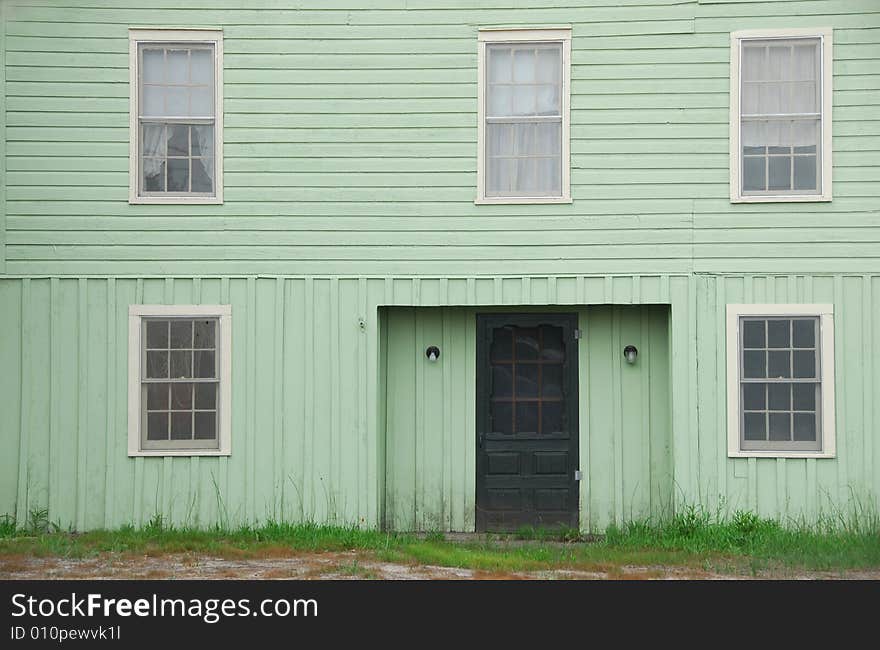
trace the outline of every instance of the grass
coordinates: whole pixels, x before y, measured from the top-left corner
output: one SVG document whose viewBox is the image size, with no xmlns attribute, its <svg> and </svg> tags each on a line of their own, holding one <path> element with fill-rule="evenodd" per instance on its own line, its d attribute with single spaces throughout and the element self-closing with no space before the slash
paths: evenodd
<svg viewBox="0 0 880 650">
<path fill-rule="evenodd" d="M 345 575 L 373 577 L 361 563 L 366 560 L 463 568 L 499 573 L 564 569 L 618 573 L 622 566 L 673 566 L 720 572 L 747 573 L 814 570 L 831 571 L 880 568 L 880 521 L 875 517 L 827 517 L 811 525 L 791 521 L 788 525 L 741 511 L 727 517 L 690 506 L 664 522 L 636 521 L 607 529 L 605 537 L 583 542 L 574 530 L 523 529 L 514 534 L 489 536 L 475 541 L 452 541 L 436 530 L 423 536 L 360 529 L 355 527 L 270 522 L 258 527 L 199 529 L 172 527 L 157 516 L 144 528 L 127 527 L 81 533 L 61 532 L 39 513 L 21 527 L 8 517 L 0 517 L 0 557 L 19 555 L 73 558 L 93 557 L 109 553 L 152 556 L 173 553 L 196 553 L 232 557 L 272 557 L 314 552 L 356 551 L 358 556 L 340 571 Z"/>
</svg>

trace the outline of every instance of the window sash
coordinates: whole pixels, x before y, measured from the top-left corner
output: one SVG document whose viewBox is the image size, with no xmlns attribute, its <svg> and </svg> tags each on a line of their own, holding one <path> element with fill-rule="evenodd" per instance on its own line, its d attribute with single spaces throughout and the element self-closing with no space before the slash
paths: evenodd
<svg viewBox="0 0 880 650">
<path fill-rule="evenodd" d="M 565 199 L 569 192 L 568 171 L 565 164 L 567 128 L 566 120 L 569 90 L 567 84 L 567 38 L 541 38 L 536 34 L 534 39 L 493 39 L 481 42 L 482 88 L 481 158 L 481 185 L 478 199 L 487 201 L 522 200 L 550 201 Z M 552 143 L 557 150 L 553 153 L 518 151 L 515 146 L 510 154 L 499 155 L 490 151 L 489 126 L 501 124 L 518 125 L 537 124 L 559 124 L 559 143 Z M 558 88 L 558 100 L 553 113 L 515 115 L 511 104 L 510 114 L 498 113 L 489 115 L 495 88 L 506 87 L 514 89 L 519 86 L 534 88 L 536 93 L 543 86 Z M 515 56 L 518 51 L 535 52 L 535 77 L 521 83 L 516 82 Z M 494 50 L 510 50 L 511 74 L 499 80 L 491 80 L 491 59 Z M 541 78 L 538 72 L 539 57 L 541 52 L 553 51 L 557 58 L 552 75 Z M 520 162 L 535 160 L 534 164 L 525 166 L 526 173 L 537 175 L 525 181 L 519 178 Z M 496 178 L 500 172 L 507 180 Z M 493 187 L 493 178 L 501 183 Z M 535 103 L 535 110 L 540 110 L 540 103 Z M 496 167 L 507 161 L 505 168 Z"/>
<path fill-rule="evenodd" d="M 140 347 L 140 446 L 142 450 L 154 451 L 171 450 L 220 450 L 221 409 L 225 407 L 222 400 L 221 339 L 221 318 L 216 316 L 141 316 L 140 321 L 141 340 Z M 148 348 L 147 343 L 147 323 L 153 321 L 193 321 L 196 320 L 212 320 L 214 324 L 214 346 L 210 348 L 172 348 L 170 339 L 167 348 Z M 187 351 L 205 351 L 214 353 L 214 376 L 207 378 L 188 377 L 176 378 L 170 376 L 166 378 L 147 378 L 147 351 L 172 351 L 174 350 Z M 194 400 L 191 409 L 174 409 L 170 401 L 167 409 L 149 409 L 147 398 L 148 387 L 155 384 L 212 384 L 216 385 L 214 409 L 197 409 Z M 169 427 L 168 432 L 170 437 L 170 415 L 175 412 L 191 413 L 191 439 L 168 439 L 154 440 L 148 439 L 148 414 L 153 413 L 169 413 Z M 214 412 L 214 437 L 210 439 L 195 439 L 195 414 L 199 412 Z"/>
<path fill-rule="evenodd" d="M 821 320 L 819 316 L 769 315 L 738 316 L 737 364 L 738 370 L 738 395 L 739 447 L 741 451 L 794 452 L 811 452 L 820 451 L 823 447 L 823 423 L 822 402 L 824 388 L 821 347 Z M 806 378 L 786 377 L 744 377 L 744 354 L 745 350 L 787 352 L 792 355 L 796 351 L 804 352 L 811 351 L 814 357 L 815 377 Z M 792 399 L 789 409 L 770 409 L 769 397 L 765 396 L 764 409 L 745 409 L 745 386 L 752 384 L 786 385 L 815 385 L 814 410 L 796 409 Z M 798 320 L 808 320 L 814 323 L 814 344 L 812 348 L 807 347 L 797 348 L 791 339 L 788 347 L 769 347 L 769 343 L 766 323 L 772 320 L 784 320 L 792 322 Z M 814 417 L 816 436 L 815 441 L 785 440 L 769 440 L 769 416 L 774 413 L 790 415 L 789 432 L 793 438 L 794 414 L 810 413 Z M 744 323 L 749 321 L 765 323 L 765 335 L 764 346 L 760 348 L 745 348 L 744 343 Z M 745 435 L 745 417 L 747 413 L 763 413 L 765 421 L 765 440 L 746 440 Z M 769 375 L 769 368 L 765 368 L 765 373 Z"/>
<path fill-rule="evenodd" d="M 750 197 L 821 196 L 823 192 L 823 141 L 824 119 L 823 110 L 824 74 L 823 39 L 818 36 L 802 36 L 796 37 L 738 38 L 739 77 L 738 81 L 739 109 L 738 121 L 739 141 L 737 155 L 739 171 L 739 196 L 746 198 Z M 814 103 L 818 110 L 814 112 L 745 113 L 743 106 L 747 84 L 794 84 L 799 82 L 793 73 L 787 78 L 772 80 L 748 79 L 743 62 L 745 48 L 759 46 L 769 53 L 769 47 L 788 46 L 792 48 L 811 42 L 816 44 L 815 67 L 816 74 L 814 79 L 802 81 L 813 82 L 815 89 Z M 748 156 L 744 154 L 743 126 L 748 122 L 816 120 L 817 124 L 815 146 L 816 154 L 794 154 L 793 150 L 788 156 L 789 187 L 784 189 L 770 188 L 771 176 L 771 154 Z M 795 159 L 799 157 L 803 159 L 815 157 L 815 188 L 796 188 Z M 764 189 L 745 189 L 745 170 L 747 159 L 764 158 Z M 795 56 L 790 56 L 789 73 L 795 68 Z M 779 158 L 785 158 L 786 154 L 780 154 Z"/>
<path fill-rule="evenodd" d="M 137 68 L 136 83 L 137 113 L 135 121 L 137 132 L 135 137 L 136 147 L 136 157 L 131 168 L 137 175 L 133 185 L 137 192 L 132 196 L 147 199 L 215 199 L 219 197 L 222 159 L 221 136 L 217 118 L 220 100 L 217 91 L 219 81 L 217 66 L 221 48 L 217 42 L 191 40 L 136 40 L 136 53 Z M 213 127 L 212 156 L 194 156 L 176 157 L 160 156 L 164 166 L 163 190 L 146 190 L 145 185 L 144 127 L 148 124 L 163 125 L 190 124 L 195 125 L 209 125 Z M 211 113 L 188 116 L 176 114 L 146 115 L 144 93 L 146 87 L 169 88 L 208 88 L 211 101 Z M 166 76 L 168 51 L 187 51 L 187 81 L 169 81 Z M 145 81 L 144 53 L 151 50 L 160 50 L 164 52 L 162 81 Z M 211 53 L 210 66 L 210 85 L 192 81 L 192 55 L 195 51 Z M 169 190 L 169 159 L 187 160 L 187 190 Z M 211 183 L 211 191 L 193 191 L 194 163 L 195 159 L 211 159 L 207 165 L 203 164 L 203 174 L 207 174 Z M 188 96 L 187 103 L 188 108 L 191 101 Z"/>
</svg>

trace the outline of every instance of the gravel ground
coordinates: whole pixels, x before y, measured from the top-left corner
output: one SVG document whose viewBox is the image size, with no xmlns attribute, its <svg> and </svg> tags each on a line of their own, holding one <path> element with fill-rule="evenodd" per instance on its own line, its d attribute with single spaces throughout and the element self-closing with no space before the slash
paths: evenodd
<svg viewBox="0 0 880 650">
<path fill-rule="evenodd" d="M 880 571 L 772 573 L 755 576 L 722 574 L 686 567 L 644 566 L 618 566 L 596 571 L 570 570 L 555 570 L 504 573 L 436 566 L 382 562 L 353 552 L 303 554 L 295 556 L 248 559 L 235 559 L 189 554 L 171 554 L 159 556 L 142 556 L 107 554 L 87 559 L 45 558 L 26 556 L 8 556 L 0 558 L 0 579 L 162 579 L 369 579 L 404 580 L 449 579 L 454 580 L 493 579 L 572 579 L 579 580 L 634 579 L 749 579 L 753 577 L 779 579 L 880 579 Z"/>
</svg>

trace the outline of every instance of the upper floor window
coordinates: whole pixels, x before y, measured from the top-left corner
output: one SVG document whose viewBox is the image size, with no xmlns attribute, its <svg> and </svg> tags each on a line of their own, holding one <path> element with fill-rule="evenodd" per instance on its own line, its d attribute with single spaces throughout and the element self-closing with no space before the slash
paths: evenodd
<svg viewBox="0 0 880 650">
<path fill-rule="evenodd" d="M 728 305 L 727 355 L 729 456 L 800 456 L 829 457 L 835 455 L 834 417 L 833 305 L 805 305 Z"/>
<path fill-rule="evenodd" d="M 570 73 L 571 29 L 488 29 L 479 31 L 478 83 L 479 121 L 478 144 L 478 203 L 537 203 L 570 202 L 569 132 L 570 128 Z"/>
<path fill-rule="evenodd" d="M 731 200 L 735 202 L 762 201 L 814 201 L 831 199 L 831 121 L 832 33 L 830 29 L 736 31 L 732 35 L 731 70 Z"/>
<path fill-rule="evenodd" d="M 130 29 L 130 90 L 131 94 L 130 179 L 130 203 L 222 203 L 222 32 L 217 30 L 172 30 Z"/>
</svg>

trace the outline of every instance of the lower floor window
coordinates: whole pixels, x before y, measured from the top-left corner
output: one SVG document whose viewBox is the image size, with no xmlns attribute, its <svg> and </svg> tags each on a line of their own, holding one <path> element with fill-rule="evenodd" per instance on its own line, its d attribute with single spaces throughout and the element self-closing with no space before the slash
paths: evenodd
<svg viewBox="0 0 880 650">
<path fill-rule="evenodd" d="M 729 452 L 733 455 L 833 455 L 833 331 L 831 305 L 729 305 L 728 312 Z"/>
<path fill-rule="evenodd" d="M 138 305 L 130 307 L 130 390 L 129 455 L 229 453 L 229 352 L 231 320 L 229 306 L 149 306 Z"/>
</svg>

